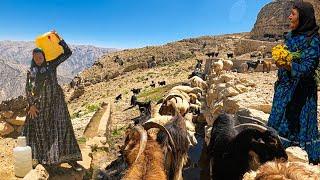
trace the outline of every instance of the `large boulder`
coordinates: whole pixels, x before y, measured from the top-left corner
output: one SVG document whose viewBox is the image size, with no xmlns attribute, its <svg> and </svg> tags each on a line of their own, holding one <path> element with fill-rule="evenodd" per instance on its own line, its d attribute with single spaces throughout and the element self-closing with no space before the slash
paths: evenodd
<svg viewBox="0 0 320 180">
<path fill-rule="evenodd" d="M 269 116 L 269 114 L 267 114 L 261 111 L 253 109 L 247 108 L 240 108 L 236 113 L 237 116 L 251 117 L 255 119 L 257 119 L 265 123 L 267 123 Z"/>
</svg>

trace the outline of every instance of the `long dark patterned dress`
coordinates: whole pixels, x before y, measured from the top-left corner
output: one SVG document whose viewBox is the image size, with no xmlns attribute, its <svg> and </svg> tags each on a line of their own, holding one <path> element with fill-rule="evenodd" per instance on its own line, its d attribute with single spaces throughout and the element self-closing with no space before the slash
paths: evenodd
<svg viewBox="0 0 320 180">
<path fill-rule="evenodd" d="M 27 116 L 23 131 L 23 135 L 26 136 L 27 143 L 32 149 L 33 159 L 36 159 L 40 164 L 55 165 L 66 162 L 83 160 L 80 149 L 75 137 L 70 117 L 62 89 L 58 83 L 56 70 L 57 66 L 71 56 L 72 52 L 65 42 L 62 40 L 59 44 L 63 47 L 64 53 L 54 60 L 50 62 L 46 62 L 41 66 L 37 66 L 34 62 L 28 73 L 26 89 L 27 98 L 29 103 L 29 106 L 34 105 L 39 109 L 38 117 L 33 119 L 29 116 Z"/>
</svg>

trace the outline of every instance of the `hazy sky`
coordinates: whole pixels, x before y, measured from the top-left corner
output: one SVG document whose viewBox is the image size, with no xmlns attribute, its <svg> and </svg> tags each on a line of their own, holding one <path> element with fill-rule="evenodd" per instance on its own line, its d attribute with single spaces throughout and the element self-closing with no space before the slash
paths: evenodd
<svg viewBox="0 0 320 180">
<path fill-rule="evenodd" d="M 259 10 L 272 0 L 85 0 L 1 0 L 0 5 L 0 40 L 33 40 L 36 36 L 55 28 L 66 41 L 75 44 L 90 44 L 98 46 L 120 48 L 129 48 L 163 44 L 172 41 L 205 35 L 212 35 L 239 32 L 247 32 L 251 30 L 257 17 Z"/>
</svg>

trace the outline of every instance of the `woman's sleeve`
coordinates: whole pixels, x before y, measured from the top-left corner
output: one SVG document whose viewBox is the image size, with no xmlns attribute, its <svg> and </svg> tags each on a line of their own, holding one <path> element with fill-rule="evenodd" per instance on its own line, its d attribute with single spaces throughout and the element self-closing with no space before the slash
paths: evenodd
<svg viewBox="0 0 320 180">
<path fill-rule="evenodd" d="M 30 71 L 28 71 L 27 74 L 26 86 L 25 88 L 26 92 L 26 96 L 29 106 L 29 107 L 33 105 L 35 105 L 35 101 L 36 99 L 34 95 L 33 79 L 32 79 L 30 75 Z"/>
<path fill-rule="evenodd" d="M 49 64 L 53 65 L 52 66 L 56 67 L 67 59 L 72 55 L 72 51 L 71 50 L 64 40 L 62 40 L 59 42 L 59 46 L 60 45 L 63 47 L 64 53 L 59 56 Z"/>
<path fill-rule="evenodd" d="M 301 77 L 309 75 L 309 74 L 314 72 L 314 71 L 318 66 L 320 54 L 320 46 L 319 39 L 314 37 L 310 43 L 310 46 L 306 49 L 303 50 L 301 54 L 301 63 L 292 62 L 291 71 L 291 76 L 294 77 L 300 78 Z"/>
</svg>

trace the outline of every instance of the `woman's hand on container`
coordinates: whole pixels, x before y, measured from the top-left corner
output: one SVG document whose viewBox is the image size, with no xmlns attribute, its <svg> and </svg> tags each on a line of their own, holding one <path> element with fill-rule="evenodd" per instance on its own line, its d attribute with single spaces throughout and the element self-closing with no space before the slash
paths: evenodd
<svg viewBox="0 0 320 180">
<path fill-rule="evenodd" d="M 55 30 L 50 31 L 57 36 L 56 37 L 60 40 L 63 40 L 61 38 Z"/>
<path fill-rule="evenodd" d="M 28 116 L 29 114 L 32 119 L 38 116 L 37 112 L 38 114 L 39 112 L 39 110 L 35 107 L 37 106 L 32 105 L 29 110 L 28 112 Z"/>
</svg>

